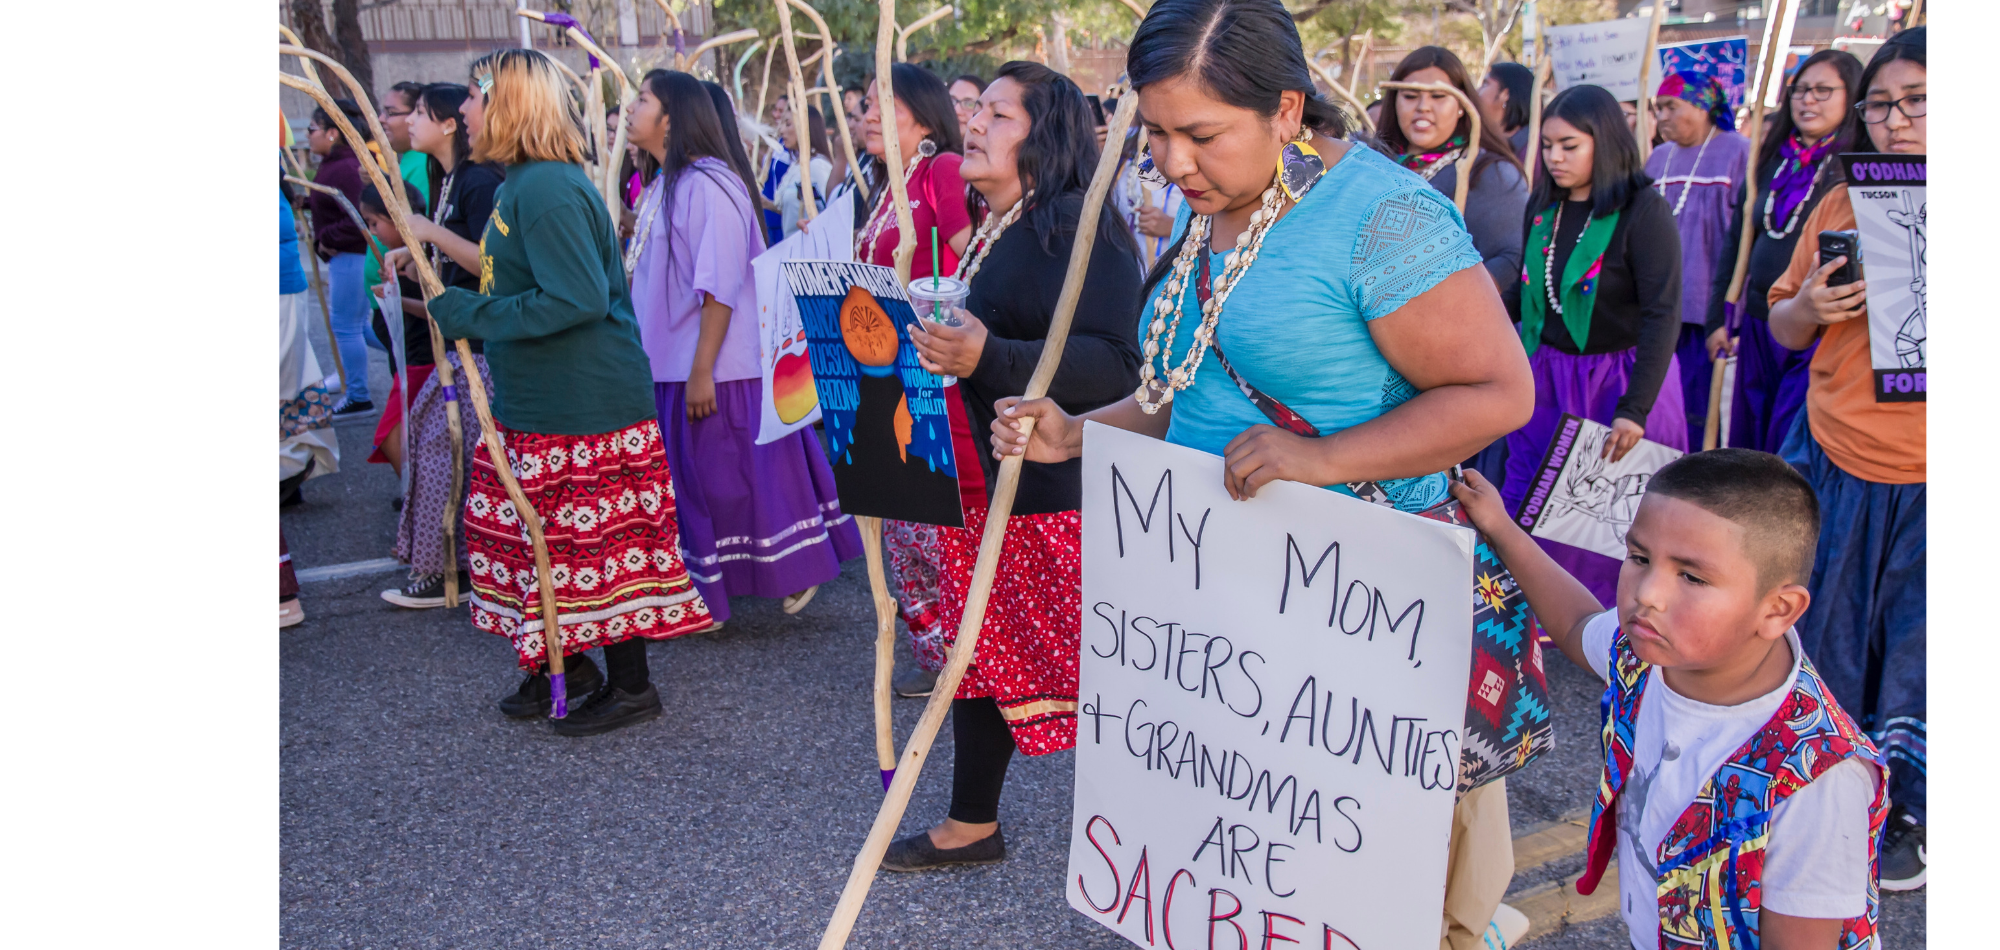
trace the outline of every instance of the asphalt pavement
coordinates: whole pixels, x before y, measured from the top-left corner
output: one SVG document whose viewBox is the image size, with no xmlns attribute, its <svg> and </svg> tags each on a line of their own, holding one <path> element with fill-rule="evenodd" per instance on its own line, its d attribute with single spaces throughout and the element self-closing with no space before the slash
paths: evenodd
<svg viewBox="0 0 2000 950">
<path fill-rule="evenodd" d="M 377 596 L 403 579 L 399 571 L 305 584 L 306 621 L 281 636 L 281 944 L 296 948 L 815 947 L 882 798 L 872 736 L 873 616 L 865 572 L 857 559 L 796 617 L 769 601 L 736 599 L 724 631 L 649 645 L 652 675 L 666 709 L 661 719 L 597 738 L 564 739 L 539 722 L 508 721 L 494 706 L 520 679 L 507 640 L 472 629 L 465 610 L 403 611 Z M 1064 888 L 1073 758 L 1063 753 L 1013 759 L 1001 810 L 1010 853 L 1004 865 L 907 875 L 879 873 L 850 947 L 1120 948 L 1126 941 L 1066 906 Z M 386 558 L 394 538 L 397 483 L 388 466 L 366 464 L 373 419 L 341 423 L 341 471 L 305 483 L 303 504 L 281 511 L 281 524 L 301 570 Z M 1551 653 L 1550 679 L 1558 742 L 1551 754 L 1509 780 L 1509 802 L 1517 834 L 1587 806 L 1597 778 L 1597 682 Z M 952 734 L 947 722 L 898 836 L 939 821 L 948 805 Z M 1522 945 L 1539 950 L 1622 946 L 1622 926 L 1614 915 L 1534 934 Z M 1925 897 L 1921 890 L 1884 902 L 1885 943 L 1898 949 L 1925 945 Z M 1516 874 L 1515 894 L 1581 870 L 1579 853 Z M 923 702 L 898 699 L 894 710 L 899 745 L 912 731 Z M 379 353 L 372 372 L 378 404 L 389 389 Z"/>
</svg>

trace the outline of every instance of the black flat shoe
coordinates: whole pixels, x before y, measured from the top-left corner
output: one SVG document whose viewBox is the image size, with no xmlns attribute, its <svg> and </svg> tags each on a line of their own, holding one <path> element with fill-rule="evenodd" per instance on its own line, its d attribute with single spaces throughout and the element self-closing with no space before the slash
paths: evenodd
<svg viewBox="0 0 2000 950">
<path fill-rule="evenodd" d="M 507 717 L 519 719 L 546 717 L 551 711 L 552 704 L 549 677 L 544 673 L 533 673 L 524 678 L 516 692 L 499 700 L 499 708 Z M 576 709 L 580 700 L 592 694 L 604 684 L 603 673 L 587 655 L 565 657 L 565 693 L 572 711 Z"/>
<path fill-rule="evenodd" d="M 1001 830 L 997 828 L 992 835 L 973 844 L 951 849 L 941 849 L 935 846 L 927 831 L 895 842 L 885 852 L 881 865 L 884 869 L 900 872 L 914 872 L 956 865 L 989 865 L 1005 861 L 1006 850 Z"/>
<path fill-rule="evenodd" d="M 579 706 L 571 706 L 565 718 L 551 720 L 552 731 L 561 736 L 578 737 L 598 735 L 657 718 L 662 715 L 662 706 L 656 689 L 650 683 L 642 692 L 635 694 L 607 685 L 597 691 Z"/>
</svg>

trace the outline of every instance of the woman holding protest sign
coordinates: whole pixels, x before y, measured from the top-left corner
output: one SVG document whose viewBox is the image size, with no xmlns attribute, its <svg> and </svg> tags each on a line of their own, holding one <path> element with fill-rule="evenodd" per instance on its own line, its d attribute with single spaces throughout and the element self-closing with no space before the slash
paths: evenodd
<svg viewBox="0 0 2000 950">
<path fill-rule="evenodd" d="M 651 179 L 638 205 L 635 234 L 625 252 L 642 343 L 651 362 L 654 396 L 672 474 L 683 557 L 716 622 L 727 620 L 729 595 L 781 598 L 787 614 L 803 608 L 821 584 L 837 577 L 841 560 L 861 556 L 860 537 L 851 519 L 842 513 L 826 457 L 809 427 L 762 445 L 756 443 L 765 405 L 757 335 L 757 297 L 750 260 L 762 251 L 753 197 L 734 169 L 719 114 L 704 84 L 684 71 L 653 70 L 645 75 L 629 115 L 630 139 L 641 149 L 640 170 Z"/>
<path fill-rule="evenodd" d="M 1925 401 L 1876 402 L 1865 279 L 1839 285 L 1829 281 L 1847 262 L 1844 255 L 1820 264 L 1820 232 L 1856 229 L 1857 219 L 1844 175 L 1805 222 L 1788 268 L 1770 289 L 1770 331 L 1778 345 L 1800 351 L 1816 343 L 1804 409 L 1785 444 L 1783 453 L 1814 485 L 1825 523 L 1840 527 L 1821 532 L 1811 582 L 1812 605 L 1798 625 L 1803 645 L 1844 707 L 1854 713 L 1889 761 L 1893 808 L 1880 850 L 1880 881 L 1885 890 L 1910 890 L 1926 883 L 1927 664 L 1927 414 Z M 1900 32 L 1877 50 L 1860 79 L 1864 98 L 1856 105 L 1874 152 L 1922 157 L 1927 151 L 1927 27 Z M 1921 251 L 1927 215 L 1920 208 L 1904 222 Z M 1912 290 L 1924 312 L 1921 255 Z"/>
<path fill-rule="evenodd" d="M 603 686 L 553 725 L 557 734 L 579 736 L 604 732 L 660 716 L 660 699 L 651 684 L 643 642 L 703 629 L 713 621 L 682 564 L 672 489 L 647 359 L 629 300 L 613 223 L 600 193 L 580 168 L 586 149 L 578 108 L 558 67 L 539 51 L 509 49 L 494 55 L 474 158 L 506 163 L 509 173 L 479 241 L 480 285 L 477 292 L 451 286 L 430 301 L 430 313 L 445 337 L 483 339 L 492 376 L 495 424 L 527 499 L 543 522 L 557 604 L 545 603 L 525 529 L 488 452 L 476 454 L 465 504 L 475 626 L 511 638 L 526 678 L 500 705 L 511 716 L 540 716 L 552 706 L 542 625 L 553 610 L 569 619 L 559 626 L 565 655 L 605 647 Z M 567 670 L 567 685 L 580 694 L 597 680 L 595 665 L 579 657 Z"/>
<path fill-rule="evenodd" d="M 984 215 L 956 275 L 972 288 L 958 326 L 918 323 L 909 330 L 926 370 L 959 378 L 956 388 L 975 432 L 992 426 L 997 399 L 1022 394 L 1040 358 L 1064 280 L 1091 174 L 1099 157 L 1089 105 L 1074 82 L 1041 64 L 1017 61 L 1002 65 L 967 124 L 964 178 L 977 190 Z M 998 804 L 1008 763 L 1016 749 L 1036 756 L 1075 747 L 1081 606 L 1081 462 L 1070 460 L 1024 468 L 975 659 L 954 700 L 955 773 L 949 818 L 935 828 L 892 845 L 883 866 L 906 871 L 1002 859 L 1006 851 L 998 824 Z M 1106 213 L 1098 220 L 1096 240 L 1063 357 L 1049 396 L 1068 411 L 1083 413 L 1121 400 L 1138 381 L 1139 350 L 1135 337 L 1141 276 L 1135 243 L 1117 214 Z M 966 503 L 966 527 L 939 529 L 940 613 L 948 649 L 962 617 L 986 515 L 984 504 Z M 968 439 L 959 452 L 962 482 L 978 478 L 989 488 L 997 477 L 997 461 Z"/>
<path fill-rule="evenodd" d="M 1640 169 L 1638 148 L 1611 93 L 1589 85 L 1567 89 L 1548 104 L 1540 134 L 1543 156 L 1533 190 L 1522 276 L 1504 291 L 1534 369 L 1536 404 L 1532 421 L 1507 437 L 1506 478 L 1500 489 L 1511 511 L 1519 507 L 1565 413 L 1591 419 L 1613 429 L 1606 445 L 1612 461 L 1620 459 L 1644 438 L 1680 450 L 1689 446 L 1675 347 L 1681 328 L 1679 239 L 1671 209 Z M 1614 602 L 1620 561 L 1570 545 L 1542 541 L 1545 549 L 1604 602 Z"/>
<path fill-rule="evenodd" d="M 1529 419 L 1533 381 L 1480 256 L 1450 202 L 1377 152 L 1342 141 L 1347 125 L 1337 108 L 1316 94 L 1294 22 L 1278 0 L 1158 0 L 1134 36 L 1127 62 L 1158 172 L 1185 195 L 1179 239 L 1143 284 L 1141 385 L 1135 395 L 1079 416 L 1050 400 L 1001 399 L 991 432 L 994 452 L 1050 464 L 1079 457 L 1086 418 L 1225 457 L 1226 490 L 1243 499 L 1280 478 L 1376 498 L 1407 511 L 1423 510 L 1446 497 L 1447 469 Z M 1503 781 L 1469 791 L 1459 804 L 1446 902 L 1447 940 L 1453 948 L 1478 946 L 1511 872 Z M 1174 350 L 1175 331 L 1184 320 L 1197 327 L 1185 349 Z M 1025 416 L 1036 420 L 1030 438 L 1015 428 Z"/>
<path fill-rule="evenodd" d="M 1733 353 L 1738 359 L 1731 413 L 1729 445 L 1776 453 L 1803 404 L 1813 346 L 1796 352 L 1777 345 L 1769 330 L 1768 290 L 1789 264 L 1804 223 L 1838 177 L 1838 154 L 1853 151 L 1864 127 L 1852 106 L 1860 97 L 1861 63 L 1844 50 L 1823 50 L 1807 58 L 1787 88 L 1787 108 L 1780 111 L 1765 133 L 1758 155 L 1754 205 L 1746 209 L 1744 189 L 1738 188 L 1732 222 L 1715 269 L 1705 330 L 1711 359 Z M 1738 262 L 1741 228 L 1753 228 L 1754 239 L 1744 273 L 1734 332 L 1726 324 L 1725 299 Z"/>
</svg>

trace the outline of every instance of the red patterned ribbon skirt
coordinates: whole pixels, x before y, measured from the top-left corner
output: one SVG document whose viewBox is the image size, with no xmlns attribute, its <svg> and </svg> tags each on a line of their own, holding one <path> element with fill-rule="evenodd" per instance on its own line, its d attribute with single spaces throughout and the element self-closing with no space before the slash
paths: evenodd
<svg viewBox="0 0 2000 950">
<path fill-rule="evenodd" d="M 581 436 L 540 434 L 500 428 L 509 464 L 542 522 L 558 604 L 562 649 L 566 655 L 638 637 L 664 639 L 699 630 L 712 623 L 708 609 L 693 586 L 681 558 L 669 468 L 657 420 L 649 419 L 616 432 Z M 524 670 L 545 669 L 544 611 L 531 543 L 487 453 L 476 441 L 466 446 L 474 455 L 464 521 L 473 590 L 470 600 L 475 627 L 510 638 Z"/>
<path fill-rule="evenodd" d="M 973 662 L 955 698 L 992 697 L 1012 731 L 1017 747 L 1026 755 L 1038 755 L 1070 749 L 1075 746 L 1081 613 L 1080 564 L 1081 519 L 1078 511 L 1011 516 Z M 966 505 L 966 529 L 939 528 L 940 608 L 945 644 L 954 642 L 963 614 L 988 509 Z"/>
</svg>

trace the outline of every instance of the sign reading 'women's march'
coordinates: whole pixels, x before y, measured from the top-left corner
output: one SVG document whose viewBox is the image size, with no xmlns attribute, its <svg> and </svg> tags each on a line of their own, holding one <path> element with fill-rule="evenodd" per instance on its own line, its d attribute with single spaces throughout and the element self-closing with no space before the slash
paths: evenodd
<svg viewBox="0 0 2000 950">
<path fill-rule="evenodd" d="M 1841 155 L 1862 251 L 1862 275 L 1866 281 L 1869 342 L 1876 402 L 1927 401 L 1927 156 L 1867 153 Z"/>
<path fill-rule="evenodd" d="M 1430 946 L 1437 941 L 1469 677 L 1474 532 L 1297 483 L 1274 481 L 1244 503 L 1227 497 L 1219 457 L 1090 423 L 1083 458 L 1083 624 L 1074 818 L 1066 889 L 1071 906 L 1141 946 L 1375 948 Z"/>
</svg>

